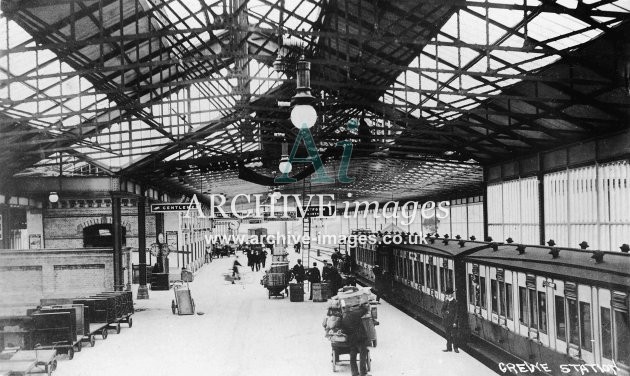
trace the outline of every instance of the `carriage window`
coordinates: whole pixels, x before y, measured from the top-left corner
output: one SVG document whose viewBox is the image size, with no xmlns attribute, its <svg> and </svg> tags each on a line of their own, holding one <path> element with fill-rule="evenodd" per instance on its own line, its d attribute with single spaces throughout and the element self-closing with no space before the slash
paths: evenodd
<svg viewBox="0 0 630 376">
<path fill-rule="evenodd" d="M 513 302 L 512 285 L 508 283 L 505 284 L 506 288 L 506 295 L 507 293 L 506 300 L 507 304 L 506 305 L 506 317 L 510 319 L 514 318 L 513 317 L 512 314 Z"/>
<path fill-rule="evenodd" d="M 577 346 L 579 345 L 579 320 L 578 313 L 577 304 L 575 299 L 567 299 L 568 313 L 569 342 Z"/>
<path fill-rule="evenodd" d="M 592 337 L 591 318 L 591 314 L 590 303 L 581 302 L 579 303 L 580 309 L 580 320 L 581 338 L 581 342 L 582 348 L 592 352 L 592 343 L 591 341 Z"/>
<path fill-rule="evenodd" d="M 566 330 L 565 315 L 565 311 L 564 298 L 560 296 L 556 296 L 555 299 L 556 328 L 557 338 L 561 340 L 566 341 Z"/>
<path fill-rule="evenodd" d="M 440 272 L 441 290 L 443 293 L 448 287 L 453 288 L 452 281 L 452 276 L 453 271 L 447 268 L 440 268 Z"/>
<path fill-rule="evenodd" d="M 499 298 L 498 293 L 497 281 L 493 279 L 491 279 L 491 300 L 492 298 L 491 304 L 491 308 L 493 313 L 499 313 L 498 310 L 498 302 Z"/>
<path fill-rule="evenodd" d="M 437 289 L 438 285 L 437 276 L 437 266 L 428 264 L 426 265 L 427 279 L 427 287 L 434 290 Z"/>
<path fill-rule="evenodd" d="M 614 312 L 615 338 L 617 351 L 615 360 L 626 365 L 630 365 L 630 324 L 628 312 L 616 310 Z"/>
<path fill-rule="evenodd" d="M 532 289 L 528 289 L 529 295 L 529 312 L 530 324 L 531 328 L 538 328 L 538 305 L 536 297 L 536 291 Z"/>
<path fill-rule="evenodd" d="M 413 261 L 414 276 L 413 280 L 415 283 L 419 283 L 419 278 L 418 263 L 417 261 Z"/>
<path fill-rule="evenodd" d="M 546 293 L 542 292 L 538 292 L 538 314 L 539 314 L 538 318 L 539 330 L 544 333 L 547 333 L 547 320 L 546 297 Z"/>
<path fill-rule="evenodd" d="M 411 281 L 414 280 L 413 269 L 413 261 L 409 259 L 407 261 L 407 279 Z"/>
<path fill-rule="evenodd" d="M 602 347 L 602 356 L 608 359 L 612 359 L 612 335 L 611 331 L 612 329 L 611 322 L 610 309 L 605 307 L 601 307 L 601 325 Z"/>
<path fill-rule="evenodd" d="M 422 285 L 424 285 L 424 264 L 423 262 L 419 262 L 418 264 L 419 274 L 419 283 Z"/>
<path fill-rule="evenodd" d="M 485 277 L 480 277 L 480 303 L 481 307 L 486 308 L 487 306 L 486 294 L 486 290 Z"/>
<path fill-rule="evenodd" d="M 506 302 L 505 287 L 505 283 L 503 282 L 499 282 L 498 285 L 499 293 L 499 297 L 498 295 L 499 302 L 500 314 L 504 316 L 506 316 Z"/>
<path fill-rule="evenodd" d="M 527 302 L 527 297 L 526 288 L 524 287 L 519 287 L 519 319 L 522 324 L 527 325 L 529 324 L 528 318 L 527 313 L 528 315 Z"/>
<path fill-rule="evenodd" d="M 475 291 L 477 288 L 475 284 L 475 278 L 473 274 L 469 274 L 469 287 L 468 292 L 469 304 L 474 305 L 476 305 L 475 296 Z"/>
</svg>

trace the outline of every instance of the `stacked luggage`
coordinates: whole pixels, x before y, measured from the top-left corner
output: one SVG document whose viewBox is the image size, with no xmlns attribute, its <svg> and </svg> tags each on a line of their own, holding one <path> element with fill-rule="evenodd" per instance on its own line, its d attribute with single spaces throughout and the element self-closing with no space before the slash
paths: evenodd
<svg viewBox="0 0 630 376">
<path fill-rule="evenodd" d="M 341 329 L 341 322 L 344 315 L 351 312 L 362 310 L 367 312 L 362 318 L 362 323 L 370 343 L 374 348 L 376 345 L 376 335 L 375 326 L 379 323 L 376 321 L 377 315 L 376 304 L 370 304 L 371 298 L 371 294 L 368 289 L 360 289 L 354 286 L 347 286 L 338 290 L 338 294 L 327 301 L 329 302 L 327 316 L 324 320 L 323 325 L 326 331 L 326 336 L 333 344 L 347 342 L 347 335 Z"/>
<path fill-rule="evenodd" d="M 281 251 L 282 253 L 272 255 L 272 263 L 269 269 L 265 271 L 265 274 L 260 282 L 268 291 L 268 297 L 280 297 L 284 298 L 284 294 L 282 292 L 287 288 L 289 281 L 288 277 L 290 274 L 289 263 L 287 259 L 288 252 Z"/>
<path fill-rule="evenodd" d="M 368 289 L 360 289 L 354 286 L 347 286 L 339 289 L 337 295 L 328 300 L 328 308 L 327 317 L 323 320 L 323 325 L 326 332 L 326 337 L 331 341 L 332 353 L 332 367 L 334 372 L 337 372 L 337 367 L 340 363 L 340 355 L 349 354 L 351 350 L 348 334 L 343 331 L 342 326 L 342 322 L 347 315 L 354 313 L 358 315 L 362 312 L 366 312 L 361 318 L 361 324 L 366 334 L 367 340 L 372 347 L 376 347 L 376 336 L 375 325 L 379 324 L 375 321 L 376 313 L 376 309 L 370 305 L 371 295 Z M 369 351 L 367 353 L 367 370 L 369 371 L 371 367 L 371 361 Z"/>
</svg>

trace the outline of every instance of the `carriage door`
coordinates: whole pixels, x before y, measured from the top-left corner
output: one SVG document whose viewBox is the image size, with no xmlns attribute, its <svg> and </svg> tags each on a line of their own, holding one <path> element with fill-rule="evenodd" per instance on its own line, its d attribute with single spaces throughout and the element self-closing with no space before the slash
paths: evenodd
<svg viewBox="0 0 630 376">
<path fill-rule="evenodd" d="M 528 295 L 526 284 L 526 274 L 518 272 L 520 273 L 516 273 L 517 281 L 516 279 L 517 301 L 518 307 L 517 311 L 518 315 L 518 333 L 523 336 L 529 338 L 529 307 L 527 303 Z"/>
<path fill-rule="evenodd" d="M 594 363 L 593 348 L 594 350 L 593 323 L 593 319 L 592 310 L 593 306 L 591 290 L 591 286 L 578 285 L 578 302 L 579 324 L 580 335 L 581 357 L 586 363 Z"/>
<path fill-rule="evenodd" d="M 515 279 L 516 273 L 509 270 L 502 270 L 502 272 L 504 283 L 499 282 L 499 291 L 501 300 L 503 305 L 501 307 L 505 320 L 505 324 L 510 331 L 515 332 L 515 321 L 514 319 L 515 315 L 514 311 L 515 291 Z M 502 275 L 498 275 L 499 281 Z"/>
<path fill-rule="evenodd" d="M 497 270 L 494 266 L 489 268 L 490 288 L 490 297 L 491 301 L 490 303 L 491 307 L 490 311 L 492 324 L 493 323 L 499 324 L 503 323 L 499 320 L 500 305 L 499 288 L 499 279 L 497 275 Z"/>
<path fill-rule="evenodd" d="M 552 289 L 549 285 L 546 277 L 536 277 L 536 294 L 537 314 L 538 338 L 544 347 L 550 347 L 549 332 L 549 301 L 548 297 L 552 295 L 551 293 Z"/>
<path fill-rule="evenodd" d="M 479 276 L 480 296 L 481 314 L 485 319 L 490 321 L 490 311 L 488 308 L 488 296 L 487 292 L 490 281 L 489 280 L 489 276 L 488 267 L 484 265 L 479 265 Z"/>
<path fill-rule="evenodd" d="M 599 289 L 598 293 L 599 307 L 599 326 L 600 330 L 595 330 L 594 333 L 598 333 L 599 337 L 598 341 L 600 345 L 600 352 L 599 350 L 600 359 L 595 358 L 598 364 L 607 365 L 613 365 L 613 353 L 612 318 L 611 299 L 612 299 L 610 290 L 603 289 Z"/>
<path fill-rule="evenodd" d="M 564 281 L 558 280 L 554 280 L 555 288 L 553 292 L 553 309 L 549 310 L 552 311 L 551 320 L 553 321 L 555 337 L 555 350 L 560 353 L 566 354 L 568 353 L 567 342 L 568 344 L 567 335 L 567 317 L 565 299 L 564 293 L 565 289 Z M 553 341 L 551 341 L 552 345 Z"/>
</svg>

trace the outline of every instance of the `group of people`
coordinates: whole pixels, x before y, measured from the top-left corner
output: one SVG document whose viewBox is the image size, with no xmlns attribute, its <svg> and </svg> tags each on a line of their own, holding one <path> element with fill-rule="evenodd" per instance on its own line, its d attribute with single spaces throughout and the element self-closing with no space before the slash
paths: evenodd
<svg viewBox="0 0 630 376">
<path fill-rule="evenodd" d="M 354 259 L 349 255 L 347 250 L 343 255 L 340 251 L 339 248 L 335 248 L 335 250 L 331 256 L 332 266 L 340 272 L 348 274 L 354 272 Z"/>
<path fill-rule="evenodd" d="M 260 271 L 261 267 L 265 268 L 266 263 L 266 259 L 268 254 L 267 250 L 265 248 L 254 250 L 247 248 L 245 252 L 247 256 L 248 264 L 252 271 Z"/>
<path fill-rule="evenodd" d="M 302 264 L 302 260 L 298 259 L 296 264 L 292 267 L 291 274 L 297 283 L 303 283 L 306 279 L 310 284 L 310 296 L 309 300 L 312 300 L 312 284 L 324 282 L 330 284 L 332 291 L 336 291 L 343 286 L 343 278 L 336 267 L 332 265 L 326 260 L 324 260 L 324 265 L 320 273 L 317 262 L 313 262 L 312 267 L 307 270 Z"/>
</svg>

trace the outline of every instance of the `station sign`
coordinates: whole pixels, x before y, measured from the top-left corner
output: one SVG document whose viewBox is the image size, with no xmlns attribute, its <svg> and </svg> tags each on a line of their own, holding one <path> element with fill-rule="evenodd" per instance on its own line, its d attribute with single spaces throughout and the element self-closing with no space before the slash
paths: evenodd
<svg viewBox="0 0 630 376">
<path fill-rule="evenodd" d="M 334 217 L 335 215 L 336 208 L 333 204 L 329 206 L 306 206 L 303 211 L 304 213 L 303 218 L 321 218 Z M 302 211 L 298 210 L 297 212 L 298 216 L 302 217 Z M 321 208 L 321 213 L 319 212 Z"/>
<path fill-rule="evenodd" d="M 151 213 L 176 212 L 184 212 L 188 211 L 190 207 L 190 203 L 163 203 L 161 204 L 151 204 Z M 193 204 L 193 209 L 196 209 L 194 205 Z"/>
</svg>

